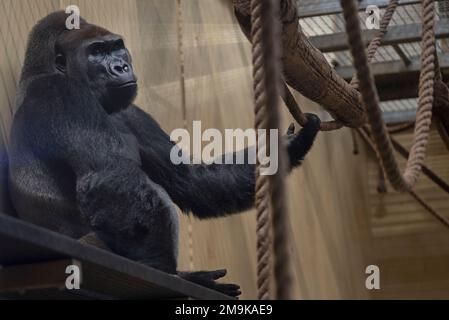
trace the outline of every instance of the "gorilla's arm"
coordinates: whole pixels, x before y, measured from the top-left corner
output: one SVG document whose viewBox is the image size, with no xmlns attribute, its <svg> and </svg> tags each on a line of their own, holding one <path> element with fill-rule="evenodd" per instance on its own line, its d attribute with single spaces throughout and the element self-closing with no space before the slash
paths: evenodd
<svg viewBox="0 0 449 320">
<path fill-rule="evenodd" d="M 161 185 L 168 193 L 174 202 L 185 212 L 190 211 L 199 218 L 210 218 L 238 212 L 251 208 L 254 204 L 255 174 L 255 165 L 246 163 L 237 165 L 216 164 L 204 165 L 174 165 L 170 159 L 170 151 L 175 145 L 152 117 L 137 107 L 132 106 L 113 117 L 128 128 L 138 140 L 141 154 L 143 168 L 152 180 Z M 290 131 L 288 137 L 288 152 L 292 168 L 298 166 L 311 147 L 318 131 L 320 122 L 317 117 L 311 116 L 308 125 L 295 135 Z"/>
</svg>

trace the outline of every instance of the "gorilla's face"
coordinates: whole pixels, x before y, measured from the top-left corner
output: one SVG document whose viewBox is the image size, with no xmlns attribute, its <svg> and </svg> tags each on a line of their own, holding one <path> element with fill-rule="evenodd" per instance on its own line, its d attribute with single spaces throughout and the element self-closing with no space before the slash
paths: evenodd
<svg viewBox="0 0 449 320">
<path fill-rule="evenodd" d="M 65 45 L 59 45 L 59 48 L 66 48 L 57 50 L 56 59 L 56 65 L 57 69 L 65 73 L 78 79 L 85 79 L 94 94 L 107 112 L 112 113 L 119 111 L 129 106 L 137 95 L 137 79 L 133 71 L 132 60 L 128 50 L 127 50 L 121 37 L 101 29 L 93 28 L 95 37 L 87 37 L 86 30 L 82 33 L 81 41 L 79 41 L 80 37 L 75 37 L 75 42 L 73 36 L 64 40 Z M 87 33 L 92 34 L 92 30 L 88 30 Z"/>
</svg>

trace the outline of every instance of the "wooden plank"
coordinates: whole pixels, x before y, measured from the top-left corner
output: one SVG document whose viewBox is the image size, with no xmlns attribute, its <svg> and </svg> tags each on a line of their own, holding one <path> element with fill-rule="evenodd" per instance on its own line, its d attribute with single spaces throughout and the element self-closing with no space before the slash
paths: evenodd
<svg viewBox="0 0 449 320">
<path fill-rule="evenodd" d="M 406 43 L 417 42 L 421 41 L 422 29 L 422 25 L 420 24 L 409 24 L 389 27 L 387 32 L 382 41 L 381 46 L 392 45 Z M 346 32 L 339 32 L 341 33 L 336 33 L 311 37 L 309 39 L 314 46 L 322 52 L 331 52 L 348 50 L 349 49 Z M 442 19 L 435 22 L 435 35 L 437 39 L 448 38 L 449 36 L 449 19 Z M 364 30 L 362 34 L 363 41 L 367 44 L 377 35 L 378 30 Z"/>
<path fill-rule="evenodd" d="M 330 0 L 332 1 L 325 0 L 327 1 L 316 1 L 313 3 L 308 3 L 304 1 L 298 1 L 298 14 L 300 18 L 337 14 L 342 12 L 340 1 L 336 0 Z M 375 5 L 380 8 L 384 8 L 388 6 L 390 0 L 363 0 L 359 2 L 359 11 L 365 11 L 368 5 Z M 398 5 L 400 6 L 417 4 L 422 3 L 418 0 L 400 0 Z"/>
<path fill-rule="evenodd" d="M 0 215 L 0 264 L 4 266 L 10 266 L 22 264 L 36 263 L 64 259 L 77 259 L 83 264 L 83 287 L 89 291 L 95 292 L 121 299 L 166 298 L 174 298 L 191 297 L 195 299 L 232 299 L 225 295 L 184 280 L 176 276 L 165 273 L 102 250 L 81 244 L 75 240 L 48 230 L 44 229 L 4 215 Z"/>
<path fill-rule="evenodd" d="M 4 267 L 0 269 L 0 294 L 3 293 L 16 292 L 23 293 L 27 291 L 32 290 L 55 288 L 61 290 L 65 289 L 65 283 L 68 275 L 65 272 L 68 265 L 75 265 L 79 266 L 81 271 L 81 264 L 74 260 L 66 259 L 64 260 L 60 260 L 47 262 L 27 264 Z"/>
<path fill-rule="evenodd" d="M 383 101 L 414 98 L 418 96 L 418 92 L 419 76 L 421 68 L 421 62 L 419 57 L 410 60 L 410 64 L 406 65 L 401 61 L 391 61 L 371 64 L 371 68 L 376 84 L 380 100 Z M 439 54 L 439 60 L 443 78 L 444 81 L 449 81 L 449 54 Z M 349 81 L 355 73 L 355 70 L 352 66 L 336 67 L 337 73 L 346 80 Z"/>
</svg>

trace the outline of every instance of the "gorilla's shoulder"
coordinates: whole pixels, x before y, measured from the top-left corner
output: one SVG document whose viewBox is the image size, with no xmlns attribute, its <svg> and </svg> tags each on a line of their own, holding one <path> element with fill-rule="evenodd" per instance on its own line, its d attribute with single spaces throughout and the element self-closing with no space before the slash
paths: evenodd
<svg viewBox="0 0 449 320">
<path fill-rule="evenodd" d="M 58 74 L 51 74 L 49 75 L 41 75 L 25 83 L 21 89 L 23 98 L 19 100 L 17 105 L 18 109 L 23 109 L 24 104 L 28 106 L 26 109 L 38 107 L 41 108 L 45 105 L 49 107 L 53 104 L 53 107 L 59 106 L 58 108 L 64 105 L 63 101 L 65 97 L 72 100 L 81 95 L 88 96 L 87 90 L 82 89 L 83 85 L 77 86 L 69 81 L 65 76 Z M 78 95 L 74 96 L 74 92 L 78 93 Z"/>
<path fill-rule="evenodd" d="M 31 97 L 47 100 L 56 96 L 60 96 L 62 94 L 66 91 L 69 84 L 65 76 L 57 74 L 52 74 L 48 75 L 43 75 L 36 78 L 29 82 L 26 92 L 26 96 L 33 96 Z"/>
</svg>

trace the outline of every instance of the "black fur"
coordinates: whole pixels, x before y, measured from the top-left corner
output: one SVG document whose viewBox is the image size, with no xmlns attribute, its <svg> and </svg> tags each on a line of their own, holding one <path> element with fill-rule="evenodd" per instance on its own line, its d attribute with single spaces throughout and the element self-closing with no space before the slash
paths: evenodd
<svg viewBox="0 0 449 320">
<path fill-rule="evenodd" d="M 137 88 L 134 84 L 127 85 L 130 79 L 134 79 L 131 58 L 126 48 L 121 48 L 119 37 L 82 20 L 81 31 L 65 31 L 66 14 L 58 12 L 43 19 L 33 30 L 30 36 L 18 94 L 18 103 L 11 132 L 10 187 L 12 200 L 20 217 L 29 221 L 79 239 L 92 232 L 113 251 L 121 255 L 171 273 L 177 273 L 178 222 L 174 203 L 185 212 L 191 212 L 201 219 L 224 216 L 250 208 L 254 202 L 254 165 L 174 165 L 170 160 L 170 152 L 174 144 L 151 116 L 132 104 Z M 309 116 L 312 121 L 298 133 L 288 132 L 288 151 L 292 166 L 297 166 L 311 147 L 319 126 L 317 118 Z M 239 295 L 238 286 L 217 284 L 216 280 L 226 273 L 219 271 L 178 274 L 182 277 L 231 295 Z M 109 40 L 117 44 L 119 49 L 104 49 L 108 54 L 84 48 L 90 40 Z"/>
</svg>

